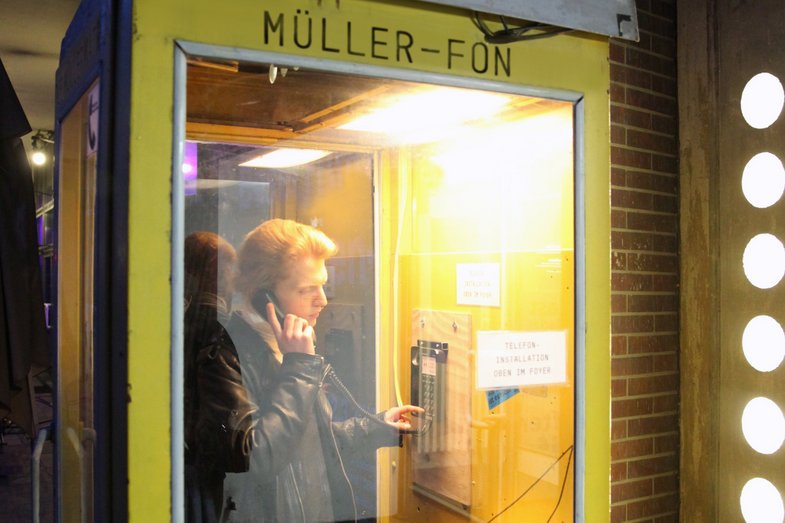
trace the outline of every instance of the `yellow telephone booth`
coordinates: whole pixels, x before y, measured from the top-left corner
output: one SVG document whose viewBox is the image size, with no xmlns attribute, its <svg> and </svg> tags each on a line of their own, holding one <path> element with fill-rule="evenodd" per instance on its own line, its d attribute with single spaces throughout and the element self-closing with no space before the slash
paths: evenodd
<svg viewBox="0 0 785 523">
<path fill-rule="evenodd" d="M 609 518 L 610 420 L 610 258 L 608 37 L 637 38 L 634 2 L 622 13 L 618 2 L 566 2 L 568 9 L 541 2 L 334 0 L 163 1 L 83 2 L 64 42 L 58 81 L 58 511 L 64 521 L 126 519 L 139 522 L 188 520 L 185 453 L 186 407 L 185 238 L 202 230 L 219 236 L 237 253 L 250 230 L 273 218 L 291 219 L 322 231 L 338 245 L 338 253 L 326 261 L 325 307 L 315 325 L 316 348 L 345 386 L 327 390 L 334 422 L 410 403 L 425 409 L 399 444 L 366 453 L 342 449 L 345 476 L 351 485 L 358 519 L 393 521 L 603 521 Z M 232 511 L 251 472 L 227 471 L 220 513 L 225 521 L 243 520 Z M 236 288 L 226 296 L 226 311 L 243 307 Z"/>
</svg>

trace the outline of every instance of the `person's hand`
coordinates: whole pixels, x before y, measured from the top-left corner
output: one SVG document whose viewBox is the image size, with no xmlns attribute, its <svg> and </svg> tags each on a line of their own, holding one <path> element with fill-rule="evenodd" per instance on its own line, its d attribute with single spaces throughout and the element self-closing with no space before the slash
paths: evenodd
<svg viewBox="0 0 785 523">
<path fill-rule="evenodd" d="M 384 421 L 402 431 L 409 431 L 413 429 L 413 427 L 410 416 L 421 416 L 426 412 L 423 408 L 411 405 L 405 405 L 403 406 L 391 408 L 384 413 Z"/>
<path fill-rule="evenodd" d="M 290 314 L 285 315 L 283 326 L 278 320 L 273 303 L 267 303 L 267 319 L 271 326 L 279 346 L 281 353 L 285 354 L 291 352 L 296 352 L 310 354 L 315 354 L 314 343 L 314 330 L 306 319 Z"/>
</svg>

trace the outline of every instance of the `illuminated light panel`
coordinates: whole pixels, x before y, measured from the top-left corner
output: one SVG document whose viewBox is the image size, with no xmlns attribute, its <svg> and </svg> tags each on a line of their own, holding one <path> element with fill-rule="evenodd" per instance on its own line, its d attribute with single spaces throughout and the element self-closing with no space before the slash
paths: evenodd
<svg viewBox="0 0 785 523">
<path fill-rule="evenodd" d="M 778 201 L 785 190 L 785 169 L 779 158 L 770 152 L 762 152 L 751 158 L 744 169 L 742 179 L 742 189 L 745 197 L 750 204 L 757 208 L 765 208 L 769 207 Z"/>
<path fill-rule="evenodd" d="M 741 111 L 746 122 L 752 127 L 758 129 L 763 129 L 768 127 L 776 121 L 782 111 L 785 100 L 785 93 L 782 85 L 777 77 L 769 73 L 763 72 L 752 77 L 744 87 L 741 98 Z"/>
<path fill-rule="evenodd" d="M 747 443 L 756 451 L 762 454 L 771 454 L 779 450 L 785 440 L 785 418 L 781 410 L 776 403 L 766 397 L 756 397 L 748 402 L 744 409 L 742 416 L 742 430 Z"/>
<path fill-rule="evenodd" d="M 775 486 L 770 482 L 763 478 L 757 477 L 749 480 L 743 488 L 740 497 L 740 503 L 742 514 L 746 523 L 782 523 L 785 513 L 785 509 L 781 495 Z"/>
<path fill-rule="evenodd" d="M 262 168 L 281 168 L 292 167 L 306 164 L 321 159 L 331 153 L 329 151 L 309 149 L 303 149 L 281 148 L 269 153 L 254 158 L 238 165 L 240 166 Z"/>
<path fill-rule="evenodd" d="M 509 96 L 493 93 L 444 89 L 440 89 L 402 97 L 393 105 L 373 111 L 338 127 L 337 129 L 396 135 L 413 132 L 437 135 L 444 130 L 452 128 L 459 123 L 483 117 L 489 117 L 499 112 L 510 100 Z"/>
<path fill-rule="evenodd" d="M 780 240 L 771 234 L 765 233 L 757 235 L 750 240 L 745 248 L 743 256 L 743 269 L 748 280 L 755 286 L 762 289 L 768 289 L 777 285 L 785 274 L 785 248 Z"/>
<path fill-rule="evenodd" d="M 778 368 L 785 357 L 785 332 L 779 322 L 767 315 L 759 315 L 750 320 L 744 330 L 742 338 L 742 346 L 745 357 L 752 367 L 761 372 L 769 372 Z"/>
</svg>

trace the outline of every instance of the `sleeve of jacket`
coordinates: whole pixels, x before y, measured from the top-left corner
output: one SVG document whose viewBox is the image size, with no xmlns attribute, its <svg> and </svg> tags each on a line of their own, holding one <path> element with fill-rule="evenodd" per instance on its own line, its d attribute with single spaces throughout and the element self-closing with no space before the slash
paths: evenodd
<svg viewBox="0 0 785 523">
<path fill-rule="evenodd" d="M 314 422 L 314 405 L 318 397 L 324 365 L 321 356 L 298 353 L 286 353 L 272 386 L 261 401 L 254 433 L 255 452 L 260 453 L 260 459 L 255 461 L 262 468 L 256 472 L 265 477 L 276 473 L 289 464 L 299 451 L 299 441 L 304 433 L 306 424 Z"/>
<path fill-rule="evenodd" d="M 333 422 L 333 430 L 341 453 L 350 452 L 354 453 L 371 451 L 379 448 L 400 445 L 400 433 L 395 427 L 385 424 L 376 423 L 365 417 L 355 417 L 339 422 Z M 383 420 L 383 412 L 376 416 L 379 421 Z"/>
<path fill-rule="evenodd" d="M 209 467 L 224 472 L 243 472 L 248 470 L 251 445 L 257 407 L 249 398 L 242 381 L 240 365 L 237 355 L 231 347 L 223 344 L 213 344 L 201 350 L 197 358 L 197 382 L 200 399 L 195 430 L 197 435 L 197 451 L 200 461 Z"/>
</svg>

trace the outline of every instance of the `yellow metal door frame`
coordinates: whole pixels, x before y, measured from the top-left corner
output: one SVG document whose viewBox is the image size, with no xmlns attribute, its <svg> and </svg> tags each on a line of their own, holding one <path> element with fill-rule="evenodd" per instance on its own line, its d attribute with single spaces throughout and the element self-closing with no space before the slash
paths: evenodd
<svg viewBox="0 0 785 523">
<path fill-rule="evenodd" d="M 172 429 L 171 321 L 172 207 L 174 136 L 175 47 L 178 40 L 232 48 L 276 53 L 374 67 L 391 67 L 427 77 L 432 74 L 460 77 L 474 82 L 476 88 L 486 83 L 525 86 L 531 90 L 575 92 L 581 95 L 579 116 L 583 124 L 583 149 L 576 152 L 583 171 L 585 236 L 575 240 L 585 246 L 585 362 L 584 377 L 585 429 L 579 447 L 583 449 L 583 503 L 575 509 L 585 521 L 605 520 L 609 515 L 610 421 L 610 260 L 608 42 L 605 38 L 572 33 L 491 50 L 492 66 L 471 54 L 483 40 L 464 11 L 417 4 L 362 1 L 335 3 L 312 0 L 258 2 L 247 0 L 218 4 L 205 0 L 167 2 L 136 2 L 134 8 L 135 31 L 132 46 L 129 198 L 128 365 L 129 393 L 128 421 L 129 513 L 131 521 L 161 521 L 172 515 L 171 497 Z M 279 14 L 292 23 L 311 23 L 314 37 L 308 46 L 303 38 L 265 38 L 265 12 L 274 24 Z M 333 40 L 329 28 L 340 27 L 367 34 L 364 40 Z M 415 57 L 408 37 L 429 39 L 421 48 L 444 46 L 443 53 L 421 52 Z M 383 25 L 384 32 L 372 29 Z"/>
</svg>

